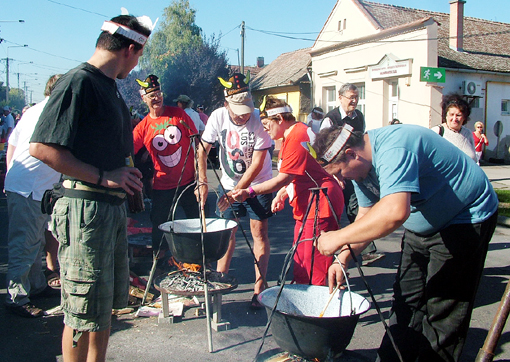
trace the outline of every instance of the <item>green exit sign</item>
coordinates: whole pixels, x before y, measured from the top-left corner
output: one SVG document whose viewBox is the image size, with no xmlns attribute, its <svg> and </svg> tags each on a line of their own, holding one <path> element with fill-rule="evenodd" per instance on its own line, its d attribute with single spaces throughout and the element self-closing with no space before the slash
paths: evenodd
<svg viewBox="0 0 510 362">
<path fill-rule="evenodd" d="M 430 82 L 445 83 L 445 69 L 443 68 L 425 67 L 420 67 L 420 81 L 425 82 Z"/>
</svg>

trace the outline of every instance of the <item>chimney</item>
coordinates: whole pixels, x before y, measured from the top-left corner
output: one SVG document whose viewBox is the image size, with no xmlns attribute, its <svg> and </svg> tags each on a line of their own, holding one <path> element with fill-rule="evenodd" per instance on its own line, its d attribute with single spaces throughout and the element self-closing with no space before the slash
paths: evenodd
<svg viewBox="0 0 510 362">
<path fill-rule="evenodd" d="M 264 57 L 257 57 L 257 67 L 260 68 L 264 67 Z"/>
<path fill-rule="evenodd" d="M 450 32 L 449 44 L 450 48 L 459 51 L 463 51 L 463 26 L 464 8 L 465 0 L 450 0 Z"/>
</svg>

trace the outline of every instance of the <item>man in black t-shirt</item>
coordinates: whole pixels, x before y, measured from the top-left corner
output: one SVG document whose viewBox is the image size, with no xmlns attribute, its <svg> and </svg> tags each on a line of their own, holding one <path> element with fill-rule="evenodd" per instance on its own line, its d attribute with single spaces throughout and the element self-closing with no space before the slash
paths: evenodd
<svg viewBox="0 0 510 362">
<path fill-rule="evenodd" d="M 145 25 L 146 16 L 140 19 L 129 15 L 121 15 L 103 23 L 94 54 L 90 59 L 64 75 L 58 82 L 41 116 L 31 139 L 30 154 L 64 175 L 64 195 L 55 204 L 52 217 L 54 235 L 59 240 L 59 261 L 61 269 L 62 295 L 62 305 L 65 325 L 62 340 L 63 356 L 66 361 L 89 360 L 104 360 L 108 343 L 112 308 L 124 308 L 127 304 L 129 285 L 129 272 L 127 254 L 127 233 L 125 201 L 126 193 L 133 194 L 133 190 L 142 191 L 141 172 L 134 167 L 126 167 L 126 158 L 132 155 L 133 145 L 131 120 L 129 111 L 117 88 L 115 80 L 125 78 L 137 64 L 145 43 L 151 32 L 152 24 Z"/>
</svg>

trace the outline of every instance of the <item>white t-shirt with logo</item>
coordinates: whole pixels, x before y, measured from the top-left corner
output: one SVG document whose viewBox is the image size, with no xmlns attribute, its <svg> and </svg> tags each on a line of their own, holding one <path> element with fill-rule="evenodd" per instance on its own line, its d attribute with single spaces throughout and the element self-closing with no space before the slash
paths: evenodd
<svg viewBox="0 0 510 362">
<path fill-rule="evenodd" d="M 237 125 L 230 119 L 227 108 L 223 107 L 212 112 L 209 118 L 202 137 L 203 141 L 211 144 L 218 140 L 220 147 L 220 159 L 222 171 L 221 183 L 226 190 L 230 190 L 234 188 L 251 164 L 254 151 L 268 150 L 271 146 L 271 138 L 264 130 L 259 116 L 259 112 L 256 108 L 250 118 L 244 125 Z M 272 162 L 268 153 L 264 160 L 264 164 L 262 169 L 252 182 L 253 185 L 261 183 L 272 178 Z"/>
</svg>

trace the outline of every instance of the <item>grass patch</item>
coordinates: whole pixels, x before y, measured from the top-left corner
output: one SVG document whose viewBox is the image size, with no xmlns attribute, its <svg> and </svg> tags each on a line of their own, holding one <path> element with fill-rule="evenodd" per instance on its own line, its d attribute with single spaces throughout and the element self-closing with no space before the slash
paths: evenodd
<svg viewBox="0 0 510 362">
<path fill-rule="evenodd" d="M 500 202 L 505 203 L 510 203 L 510 190 L 508 190 L 496 189 L 495 191 L 497 195 Z"/>
<path fill-rule="evenodd" d="M 498 210 L 499 215 L 510 217 L 510 190 L 497 190 L 499 189 L 495 190 L 495 191 L 497 195 L 500 202 L 500 204 Z"/>
</svg>

